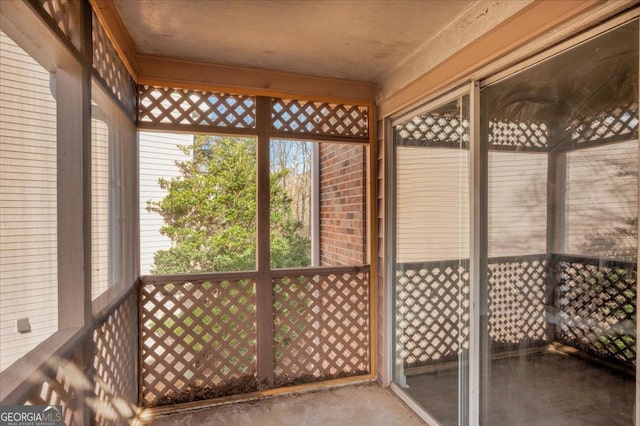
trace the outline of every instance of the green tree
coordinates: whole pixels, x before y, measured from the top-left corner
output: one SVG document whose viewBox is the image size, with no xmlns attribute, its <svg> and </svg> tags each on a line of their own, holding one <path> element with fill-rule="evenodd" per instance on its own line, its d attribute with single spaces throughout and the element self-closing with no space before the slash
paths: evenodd
<svg viewBox="0 0 640 426">
<path fill-rule="evenodd" d="M 159 179 L 159 186 L 167 191 L 167 195 L 160 201 L 147 201 L 147 209 L 161 215 L 165 223 L 160 232 L 172 240 L 172 248 L 155 252 L 153 274 L 166 274 L 190 272 L 255 270 L 256 242 L 256 140 L 249 138 L 201 136 L 197 135 L 192 146 L 179 146 L 180 150 L 192 159 L 176 162 L 181 175 L 171 179 Z M 280 183 L 283 176 L 291 171 L 285 168 L 271 174 L 271 267 L 292 267 L 308 265 L 310 253 L 310 240 L 299 232 L 303 223 L 292 219 L 291 211 L 292 200 Z"/>
</svg>

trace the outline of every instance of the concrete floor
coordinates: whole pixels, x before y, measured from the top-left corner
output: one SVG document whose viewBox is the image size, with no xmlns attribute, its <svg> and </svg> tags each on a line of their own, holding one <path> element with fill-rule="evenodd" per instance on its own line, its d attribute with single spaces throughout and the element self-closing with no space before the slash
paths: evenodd
<svg viewBox="0 0 640 426">
<path fill-rule="evenodd" d="M 247 402 L 173 414 L 155 419 L 148 424 L 163 426 L 213 425 L 218 426 L 249 426 L 253 425 L 268 426 L 327 426 L 331 425 L 350 426 L 424 426 L 424 423 L 391 392 L 375 384 L 347 386 L 331 389 L 270 398 L 252 402 Z"/>
</svg>

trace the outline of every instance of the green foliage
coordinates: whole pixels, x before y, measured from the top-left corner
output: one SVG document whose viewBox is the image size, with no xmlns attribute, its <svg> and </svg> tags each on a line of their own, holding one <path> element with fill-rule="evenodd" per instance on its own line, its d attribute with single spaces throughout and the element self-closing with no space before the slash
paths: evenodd
<svg viewBox="0 0 640 426">
<path fill-rule="evenodd" d="M 176 162 L 180 172 L 178 177 L 170 179 L 159 179 L 159 186 L 167 191 L 167 195 L 158 202 L 147 201 L 147 209 L 162 215 L 165 224 L 159 231 L 170 238 L 173 244 L 168 250 L 160 250 L 155 254 L 153 274 L 168 274 L 189 272 L 255 270 L 256 244 L 256 147 L 254 138 L 195 136 L 193 146 L 180 146 L 181 151 L 193 159 Z M 310 239 L 299 234 L 303 224 L 290 218 L 291 199 L 279 182 L 282 175 L 289 172 L 285 169 L 271 175 L 271 253 L 273 267 L 290 267 L 307 265 L 309 261 Z"/>
</svg>

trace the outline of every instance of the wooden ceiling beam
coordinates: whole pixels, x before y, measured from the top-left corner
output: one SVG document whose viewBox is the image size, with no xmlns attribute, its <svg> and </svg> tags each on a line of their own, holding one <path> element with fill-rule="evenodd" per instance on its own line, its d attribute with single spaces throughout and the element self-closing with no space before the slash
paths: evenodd
<svg viewBox="0 0 640 426">
<path fill-rule="evenodd" d="M 376 84 L 340 79 L 302 75 L 293 73 L 245 67 L 231 66 L 193 61 L 180 60 L 146 55 L 138 55 L 139 77 L 138 83 L 142 84 L 190 89 L 206 90 L 263 96 L 300 98 L 311 100 L 367 104 L 375 98 Z"/>
</svg>

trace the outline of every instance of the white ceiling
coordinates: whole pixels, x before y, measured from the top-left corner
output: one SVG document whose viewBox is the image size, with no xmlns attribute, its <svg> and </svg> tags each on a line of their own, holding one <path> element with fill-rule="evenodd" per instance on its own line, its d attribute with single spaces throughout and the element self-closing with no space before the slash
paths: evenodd
<svg viewBox="0 0 640 426">
<path fill-rule="evenodd" d="M 137 53 L 231 65 L 245 66 L 320 76 L 342 78 L 371 82 L 378 81 L 478 1 L 468 0 L 206 0 L 112 0 L 135 44 Z"/>
</svg>

